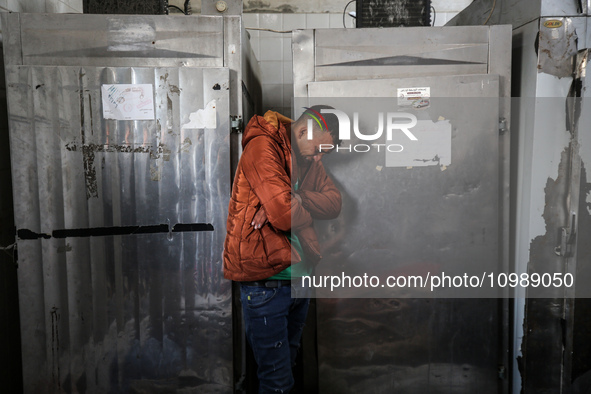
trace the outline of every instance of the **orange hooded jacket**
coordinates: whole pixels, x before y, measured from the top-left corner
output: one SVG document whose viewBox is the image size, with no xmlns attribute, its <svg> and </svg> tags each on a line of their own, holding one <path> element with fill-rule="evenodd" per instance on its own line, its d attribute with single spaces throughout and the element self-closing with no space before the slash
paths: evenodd
<svg viewBox="0 0 591 394">
<path fill-rule="evenodd" d="M 291 139 L 291 120 L 276 112 L 268 111 L 264 117 L 254 116 L 248 124 L 243 135 L 243 152 L 238 165 L 233 185 L 227 224 L 227 233 L 224 246 L 224 276 L 228 279 L 239 281 L 252 281 L 266 279 L 282 271 L 292 264 L 300 262 L 301 258 L 291 245 L 284 232 L 292 231 L 298 236 L 307 260 L 315 265 L 320 259 L 318 240 L 313 225 L 313 219 L 332 219 L 339 215 L 341 207 L 341 194 L 326 173 L 321 162 L 313 162 L 303 178 L 299 180 L 298 192 L 303 203 L 292 197 L 292 180 L 296 182 L 297 176 L 296 160 L 292 162 Z M 256 213 L 261 208 L 265 210 L 268 222 L 257 231 L 251 224 Z"/>
</svg>

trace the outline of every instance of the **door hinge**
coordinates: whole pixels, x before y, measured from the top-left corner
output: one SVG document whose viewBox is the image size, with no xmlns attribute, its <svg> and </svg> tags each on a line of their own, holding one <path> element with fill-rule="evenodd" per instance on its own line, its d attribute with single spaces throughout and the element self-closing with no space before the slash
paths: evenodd
<svg viewBox="0 0 591 394">
<path fill-rule="evenodd" d="M 499 121 L 499 134 L 504 134 L 507 130 L 507 123 L 505 118 L 500 118 Z"/>
<path fill-rule="evenodd" d="M 505 366 L 503 365 L 499 365 L 498 368 L 498 378 L 502 380 L 505 380 L 507 377 L 507 370 Z"/>
<path fill-rule="evenodd" d="M 563 227 L 560 229 L 561 233 L 560 238 L 560 244 L 555 249 L 555 254 L 559 256 L 567 257 L 571 257 L 572 247 L 576 239 L 576 213 L 571 211 L 571 217 L 570 223 L 568 227 Z"/>
<path fill-rule="evenodd" d="M 230 117 L 231 125 L 231 132 L 234 133 L 242 133 L 243 131 L 243 122 L 241 116 L 232 116 Z"/>
</svg>

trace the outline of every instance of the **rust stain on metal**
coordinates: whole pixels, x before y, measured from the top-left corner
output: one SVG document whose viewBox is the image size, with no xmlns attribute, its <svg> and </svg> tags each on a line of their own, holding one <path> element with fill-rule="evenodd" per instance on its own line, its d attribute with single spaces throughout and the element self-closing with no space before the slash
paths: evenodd
<svg viewBox="0 0 591 394">
<path fill-rule="evenodd" d="M 81 146 L 83 153 L 85 150 L 95 152 L 108 152 L 131 153 L 152 153 L 152 147 L 145 145 L 136 146 L 132 145 L 105 144 L 104 144 L 90 144 Z M 77 145 L 73 143 L 69 143 L 64 147 L 69 151 L 76 151 L 79 149 Z"/>
<path fill-rule="evenodd" d="M 98 186 L 96 177 L 95 158 L 96 152 L 138 153 L 148 153 L 152 159 L 159 158 L 161 153 L 165 153 L 165 160 L 169 160 L 170 156 L 170 150 L 167 150 L 164 145 L 160 144 L 155 150 L 150 145 L 141 145 L 137 146 L 131 145 L 103 144 L 90 144 L 78 146 L 74 143 L 69 143 L 65 145 L 66 150 L 74 152 L 82 150 L 84 169 L 87 199 L 93 198 L 98 198 Z"/>
<path fill-rule="evenodd" d="M 172 154 L 171 150 L 165 147 L 163 147 L 162 150 L 162 157 L 163 161 L 168 161 L 170 160 L 171 152 Z"/>
<path fill-rule="evenodd" d="M 549 57 L 547 58 L 551 59 L 553 58 L 552 56 L 552 52 L 548 49 L 543 49 L 540 51 L 544 53 Z"/>
<path fill-rule="evenodd" d="M 85 178 L 87 199 L 90 199 L 92 197 L 98 198 L 98 188 L 96 178 L 96 170 L 94 165 L 95 153 L 92 149 L 88 149 L 88 146 L 83 146 L 83 159 Z"/>
<path fill-rule="evenodd" d="M 61 246 L 57 248 L 57 253 L 65 253 L 73 250 L 70 244 L 66 244 L 65 246 Z"/>
<path fill-rule="evenodd" d="M 161 174 L 160 167 L 158 166 L 156 162 L 151 162 L 150 165 L 150 176 L 152 181 L 160 181 L 161 179 Z"/>
<path fill-rule="evenodd" d="M 539 60 L 538 69 L 545 73 L 555 76 L 559 78 L 568 77 L 572 75 L 572 59 L 577 53 L 577 43 L 578 35 L 569 22 L 565 24 L 562 23 L 559 25 L 555 23 L 550 27 L 546 26 L 540 30 L 539 39 Z M 551 22 L 559 22 L 557 21 L 548 21 Z"/>
<path fill-rule="evenodd" d="M 179 149 L 179 153 L 182 152 L 188 153 L 190 150 L 190 146 L 192 145 L 192 141 L 187 136 L 183 142 L 180 148 Z"/>
</svg>

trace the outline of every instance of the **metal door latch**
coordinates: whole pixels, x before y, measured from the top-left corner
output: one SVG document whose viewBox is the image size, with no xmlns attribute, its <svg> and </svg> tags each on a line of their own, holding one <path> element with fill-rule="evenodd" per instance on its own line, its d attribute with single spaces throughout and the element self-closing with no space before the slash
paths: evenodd
<svg viewBox="0 0 591 394">
<path fill-rule="evenodd" d="M 571 211 L 571 219 L 569 227 L 563 227 L 559 230 L 561 230 L 560 246 L 559 244 L 554 250 L 556 255 L 566 257 L 570 257 L 571 253 L 571 247 L 574 243 L 576 238 L 576 214 Z"/>
<path fill-rule="evenodd" d="M 231 116 L 230 118 L 231 128 L 231 132 L 234 133 L 242 133 L 243 123 L 242 118 L 239 116 Z"/>
</svg>

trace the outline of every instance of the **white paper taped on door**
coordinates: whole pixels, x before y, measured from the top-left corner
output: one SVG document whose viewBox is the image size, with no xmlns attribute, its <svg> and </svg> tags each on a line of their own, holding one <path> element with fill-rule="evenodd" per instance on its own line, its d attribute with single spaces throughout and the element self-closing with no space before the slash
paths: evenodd
<svg viewBox="0 0 591 394">
<path fill-rule="evenodd" d="M 103 110 L 103 116 L 105 119 L 126 120 L 151 120 L 155 119 L 154 108 L 153 85 L 149 84 L 106 84 L 101 87 Z"/>
</svg>

